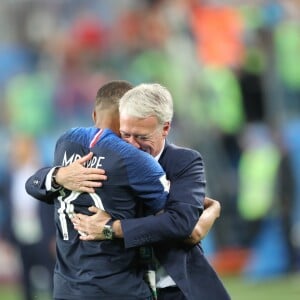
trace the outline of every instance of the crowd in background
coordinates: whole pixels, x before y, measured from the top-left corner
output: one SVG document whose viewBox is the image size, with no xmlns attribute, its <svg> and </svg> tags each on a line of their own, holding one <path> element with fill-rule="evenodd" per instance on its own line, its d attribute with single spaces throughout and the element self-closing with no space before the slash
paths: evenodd
<svg viewBox="0 0 300 300">
<path fill-rule="evenodd" d="M 91 114 L 96 92 L 101 85 L 112 79 L 124 79 L 136 84 L 144 82 L 159 82 L 171 91 L 174 99 L 175 111 L 170 140 L 179 144 L 194 148 L 201 152 L 205 161 L 207 181 L 207 195 L 221 201 L 222 213 L 203 245 L 214 266 L 222 274 L 240 274 L 259 278 L 300 271 L 300 14 L 300 0 L 219 1 L 215 0 L 124 0 L 120 1 L 90 0 L 2 0 L 0 6 L 0 138 L 0 246 L 7 259 L 0 258 L 0 281 L 19 274 L 20 266 L 11 262 L 11 248 L 16 255 L 20 250 L 20 242 L 30 245 L 36 242 L 38 236 L 48 237 L 49 253 L 53 255 L 50 230 L 39 232 L 40 228 L 33 222 L 38 210 L 37 203 L 27 197 L 21 183 L 39 166 L 51 164 L 55 139 L 70 126 L 92 126 Z"/>
</svg>

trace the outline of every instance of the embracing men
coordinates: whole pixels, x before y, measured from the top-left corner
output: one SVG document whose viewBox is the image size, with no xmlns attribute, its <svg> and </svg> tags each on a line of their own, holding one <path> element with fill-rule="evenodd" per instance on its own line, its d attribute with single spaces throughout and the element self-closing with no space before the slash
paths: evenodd
<svg viewBox="0 0 300 300">
<path fill-rule="evenodd" d="M 217 275 L 205 258 L 197 237 L 193 237 L 201 220 L 200 216 L 204 208 L 205 186 L 204 168 L 201 156 L 197 151 L 176 146 L 167 142 L 166 138 L 169 132 L 173 115 L 173 104 L 171 95 L 167 89 L 158 84 L 142 84 L 127 91 L 120 101 L 120 132 L 123 139 L 134 146 L 152 155 L 162 166 L 170 183 L 170 189 L 167 202 L 163 211 L 157 214 L 161 207 L 158 203 L 165 201 L 151 201 L 147 208 L 147 216 L 136 219 L 117 212 L 121 205 L 115 198 L 113 206 L 93 208 L 89 210 L 96 214 L 89 216 L 84 216 L 79 208 L 75 208 L 70 217 L 78 232 L 82 233 L 78 247 L 85 247 L 83 243 L 93 243 L 95 247 L 103 248 L 106 242 L 122 244 L 126 250 L 147 244 L 152 244 L 154 251 L 154 258 L 158 261 L 156 273 L 158 277 L 156 281 L 158 299 L 184 299 L 225 300 L 230 298 Z M 27 181 L 26 188 L 29 193 L 37 198 L 49 202 L 54 201 L 53 193 L 58 196 L 54 202 L 63 201 L 57 193 L 65 193 L 66 189 L 60 189 L 59 185 L 71 189 L 72 185 L 72 172 L 70 166 L 58 168 L 47 168 L 39 171 Z M 86 173 L 84 188 L 92 188 L 92 183 L 97 179 L 103 178 L 100 171 L 92 174 L 91 171 Z M 99 189 L 99 182 L 95 183 L 96 194 L 114 179 L 106 169 L 107 180 L 102 183 Z M 144 178 L 150 175 L 141 162 L 134 176 Z M 122 299 L 146 299 L 143 295 L 132 297 L 124 292 Z M 207 220 L 209 227 L 213 222 L 216 215 L 212 214 Z M 51 185 L 51 177 L 53 185 L 58 184 L 59 191 L 54 191 Z M 73 167 L 78 169 L 83 160 L 74 163 Z M 96 237 L 105 241 L 89 241 Z M 75 299 L 66 295 L 64 299 Z M 196 240 L 195 245 L 187 242 Z M 134 159 L 131 152 L 128 156 Z M 124 173 L 118 176 L 129 176 Z M 79 196 L 87 194 L 82 192 Z M 59 220 L 59 210 L 57 214 Z M 121 299 L 116 297 L 111 299 Z"/>
</svg>

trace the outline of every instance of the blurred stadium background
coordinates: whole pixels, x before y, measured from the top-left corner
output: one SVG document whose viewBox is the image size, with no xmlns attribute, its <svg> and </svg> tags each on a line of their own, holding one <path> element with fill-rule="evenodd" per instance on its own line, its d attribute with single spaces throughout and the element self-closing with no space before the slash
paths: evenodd
<svg viewBox="0 0 300 300">
<path fill-rule="evenodd" d="M 0 166 L 0 300 L 22 300 L 21 275 L 24 268 L 28 271 L 27 277 L 36 290 L 34 299 L 49 299 L 45 293 L 51 286 L 45 263 L 39 256 L 53 260 L 53 224 L 45 219 L 41 208 L 25 194 L 24 183 L 29 174 L 40 166 L 51 164 L 56 137 L 71 126 L 92 126 L 91 115 L 96 90 L 104 83 L 113 79 L 124 79 L 136 84 L 143 82 L 158 82 L 166 86 L 174 95 L 175 113 L 170 141 L 200 150 L 204 158 L 207 175 L 207 195 L 222 202 L 222 214 L 203 244 L 208 257 L 224 281 L 234 300 L 299 299 L 300 257 L 300 0 L 254 0 L 250 1 L 232 0 L 120 0 L 116 1 L 94 0 L 1 0 L 0 9 Z M 13 222 L 9 224 L 9 216 L 13 216 Z"/>
</svg>

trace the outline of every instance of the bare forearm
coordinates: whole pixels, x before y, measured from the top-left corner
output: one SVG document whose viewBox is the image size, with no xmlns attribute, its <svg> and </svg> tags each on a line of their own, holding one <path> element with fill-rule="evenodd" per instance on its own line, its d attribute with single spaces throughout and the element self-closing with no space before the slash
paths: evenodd
<svg viewBox="0 0 300 300">
<path fill-rule="evenodd" d="M 220 215 L 221 210 L 221 206 L 219 202 L 216 200 L 209 198 L 205 197 L 205 208 L 194 229 L 192 233 L 189 238 L 184 241 L 190 244 L 196 244 L 200 242 L 208 233 L 212 227 L 215 221 Z"/>
<path fill-rule="evenodd" d="M 214 208 L 212 207 L 208 207 L 210 208 L 205 209 L 202 214 L 195 229 L 194 229 L 196 232 L 196 237 L 201 240 L 202 239 L 207 235 L 209 231 L 212 227 L 215 221 L 219 216 L 219 214 L 216 214 L 216 212 Z"/>
</svg>

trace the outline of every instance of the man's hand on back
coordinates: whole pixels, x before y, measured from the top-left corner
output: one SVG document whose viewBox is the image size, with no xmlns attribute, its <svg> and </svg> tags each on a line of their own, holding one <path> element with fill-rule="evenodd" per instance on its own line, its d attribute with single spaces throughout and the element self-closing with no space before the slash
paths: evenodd
<svg viewBox="0 0 300 300">
<path fill-rule="evenodd" d="M 90 153 L 83 157 L 75 161 L 71 164 L 64 167 L 60 167 L 56 175 L 56 182 L 60 185 L 67 189 L 74 191 L 81 192 L 94 193 L 96 187 L 102 187 L 102 181 L 106 180 L 107 178 L 103 169 L 93 168 L 87 168 L 83 165 L 87 162 L 92 158 L 93 154 L 91 151 Z"/>
<path fill-rule="evenodd" d="M 111 216 L 103 210 L 100 209 L 93 206 L 89 207 L 89 211 L 93 213 L 94 214 L 90 216 L 82 214 L 75 214 L 72 220 L 75 229 L 79 232 L 85 233 L 82 235 L 80 237 L 81 240 L 101 240 L 105 239 L 102 233 L 102 231 L 107 222 L 111 219 Z"/>
</svg>

